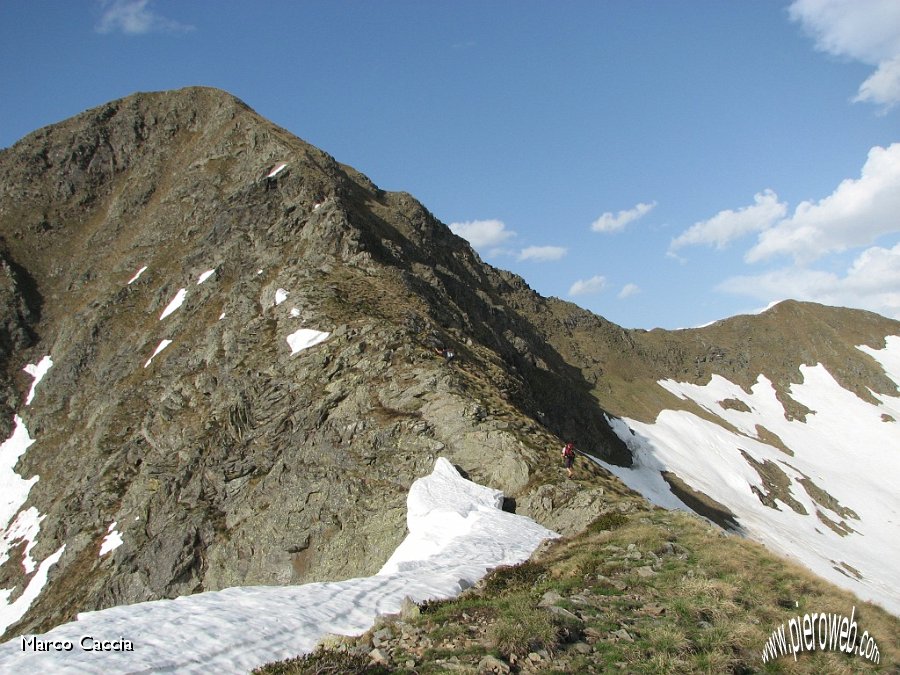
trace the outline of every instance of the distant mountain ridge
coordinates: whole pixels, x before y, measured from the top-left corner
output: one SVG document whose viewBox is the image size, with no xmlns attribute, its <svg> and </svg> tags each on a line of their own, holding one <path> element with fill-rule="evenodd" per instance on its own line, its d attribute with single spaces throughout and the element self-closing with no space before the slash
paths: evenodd
<svg viewBox="0 0 900 675">
<path fill-rule="evenodd" d="M 0 426 L 9 437 L 18 414 L 34 443 L 10 461 L 19 477 L 40 476 L 10 513 L 0 553 L 0 588 L 12 589 L 7 605 L 25 595 L 42 562 L 58 554 L 44 588 L 5 625 L 6 636 L 47 628 L 88 609 L 239 585 L 301 582 L 369 574 L 378 569 L 404 535 L 404 498 L 409 485 L 444 454 L 478 481 L 505 491 L 516 511 L 564 534 L 576 532 L 602 513 L 629 508 L 639 498 L 601 467 L 581 461 L 576 484 L 558 470 L 558 446 L 564 438 L 613 467 L 630 467 L 634 448 L 613 416 L 650 424 L 668 408 L 711 413 L 657 384 L 666 380 L 704 384 L 716 373 L 748 390 L 762 373 L 771 381 L 788 416 L 799 421 L 810 411 L 790 393 L 804 365 L 823 364 L 839 384 L 872 405 L 897 387 L 876 359 L 855 346 L 883 349 L 900 324 L 865 312 L 787 302 L 757 317 L 739 317 L 689 331 L 629 331 L 562 300 L 541 298 L 518 276 L 493 268 L 408 194 L 384 192 L 355 170 L 266 121 L 229 94 L 204 87 L 126 97 L 33 133 L 0 153 Z M 53 363 L 25 406 L 32 378 L 22 370 L 50 355 Z M 22 514 L 31 509 L 36 522 L 24 536 Z M 113 531 L 123 543 L 99 552 Z M 438 353 L 451 346 L 458 358 L 447 363 Z"/>
</svg>

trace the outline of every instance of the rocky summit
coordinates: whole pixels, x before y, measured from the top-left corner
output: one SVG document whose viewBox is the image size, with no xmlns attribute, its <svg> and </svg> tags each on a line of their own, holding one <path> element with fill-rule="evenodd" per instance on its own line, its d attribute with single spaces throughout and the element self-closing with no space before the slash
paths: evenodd
<svg viewBox="0 0 900 675">
<path fill-rule="evenodd" d="M 4 638 L 48 629 L 87 610 L 236 586 L 301 583 L 373 574 L 404 537 L 408 486 L 445 455 L 474 481 L 503 490 L 509 508 L 565 535 L 574 535 L 605 513 L 635 510 L 644 500 L 612 474 L 635 470 L 636 444 L 621 425 L 653 422 L 666 410 L 686 410 L 709 420 L 711 413 L 659 382 L 707 385 L 715 375 L 749 393 L 764 374 L 787 419 L 802 421 L 814 412 L 795 392 L 805 368 L 821 364 L 844 390 L 873 406 L 897 395 L 897 383 L 869 350 L 884 350 L 900 324 L 869 313 L 788 302 L 764 313 L 687 331 L 627 330 L 564 301 L 539 296 L 518 276 L 491 267 L 409 194 L 382 191 L 365 176 L 259 116 L 238 99 L 216 89 L 194 88 L 126 97 L 33 133 L 0 153 L 0 423 L 5 510 L 1 511 L 0 588 L 7 589 Z M 742 517 L 685 476 L 668 471 L 671 489 L 708 516 L 725 512 L 740 531 Z M 755 486 L 779 510 L 792 490 L 746 446 L 751 459 L 764 467 Z M 574 481 L 560 468 L 559 450 L 565 439 L 601 462 L 578 460 Z M 838 528 L 843 501 L 819 485 L 806 491 Z M 743 436 L 779 449 L 788 461 L 793 437 L 778 436 L 771 423 Z M 724 407 L 737 412 L 750 405 L 735 394 Z M 735 421 L 712 420 L 723 428 L 741 430 Z M 896 427 L 896 417 L 885 412 L 880 424 Z M 699 448 L 697 463 L 717 461 Z"/>
</svg>

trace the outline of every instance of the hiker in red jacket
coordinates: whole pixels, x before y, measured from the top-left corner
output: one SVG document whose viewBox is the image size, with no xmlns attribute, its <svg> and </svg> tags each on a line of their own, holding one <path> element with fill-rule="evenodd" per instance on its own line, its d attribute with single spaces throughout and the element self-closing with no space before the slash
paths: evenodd
<svg viewBox="0 0 900 675">
<path fill-rule="evenodd" d="M 568 441 L 562 450 L 562 456 L 564 459 L 564 465 L 567 471 L 569 479 L 573 476 L 573 467 L 575 456 L 575 450 L 574 443 Z"/>
</svg>

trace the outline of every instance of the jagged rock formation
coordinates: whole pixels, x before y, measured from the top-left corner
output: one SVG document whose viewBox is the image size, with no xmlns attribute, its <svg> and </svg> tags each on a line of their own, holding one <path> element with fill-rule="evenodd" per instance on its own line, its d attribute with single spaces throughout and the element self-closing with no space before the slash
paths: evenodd
<svg viewBox="0 0 900 675">
<path fill-rule="evenodd" d="M 720 371 L 746 387 L 766 372 L 790 406 L 787 387 L 802 363 L 823 362 L 860 397 L 892 390 L 877 362 L 851 348 L 900 333 L 897 323 L 865 314 L 788 302 L 759 317 L 739 317 L 698 331 L 628 331 L 568 303 L 538 296 L 518 276 L 488 266 L 409 194 L 382 192 L 364 176 L 260 117 L 240 101 L 218 90 L 194 88 L 173 92 L 133 95 L 33 133 L 0 155 L 0 432 L 9 437 L 17 412 L 35 441 L 15 467 L 21 477 L 40 476 L 23 504 L 44 516 L 29 554 L 23 537 L 8 539 L 8 558 L 0 558 L 0 588 L 14 588 L 13 601 L 33 576 L 25 557 L 41 562 L 65 546 L 43 592 L 5 636 L 44 629 L 85 610 L 242 584 L 295 583 L 368 574 L 378 569 L 403 536 L 407 487 L 444 454 L 478 481 L 503 490 L 517 510 L 562 533 L 573 533 L 607 510 L 628 508 L 635 495 L 597 466 L 581 463 L 577 491 L 564 481 L 557 456 L 561 437 L 614 464 L 630 465 L 630 451 L 606 421 L 605 413 L 650 420 L 663 408 L 689 405 L 655 384 L 665 378 L 703 382 Z M 21 369 L 47 355 L 54 360 L 29 406 L 23 405 L 31 380 Z M 302 329 L 329 334 L 314 347 L 295 351 L 287 338 Z M 100 555 L 102 542 L 113 531 L 121 534 L 122 545 Z M 450 346 L 458 357 L 447 363 L 434 350 Z"/>
</svg>

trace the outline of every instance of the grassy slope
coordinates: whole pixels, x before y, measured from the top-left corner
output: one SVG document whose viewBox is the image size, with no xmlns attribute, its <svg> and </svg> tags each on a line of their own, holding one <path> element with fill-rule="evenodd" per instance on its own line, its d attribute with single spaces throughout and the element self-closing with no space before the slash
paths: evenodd
<svg viewBox="0 0 900 675">
<path fill-rule="evenodd" d="M 430 603 L 402 618 L 387 618 L 361 638 L 332 641 L 330 648 L 303 659 L 273 664 L 259 673 L 304 673 L 331 672 L 321 666 L 329 659 L 345 664 L 337 672 L 367 672 L 374 664 L 368 655 L 375 646 L 385 659 L 380 672 L 432 673 L 484 671 L 489 665 L 514 672 L 631 672 L 635 673 L 806 672 L 814 673 L 891 672 L 900 662 L 900 621 L 881 609 L 857 599 L 755 543 L 724 534 L 694 516 L 657 509 L 646 509 L 627 515 L 608 513 L 582 534 L 547 545 L 522 566 L 496 570 L 480 584 L 454 600 Z M 867 630 L 879 646 L 881 665 L 874 666 L 861 657 L 821 651 L 781 657 L 764 665 L 761 652 L 772 631 L 799 614 L 826 612 L 849 616 L 854 607 L 860 634 Z"/>
</svg>

